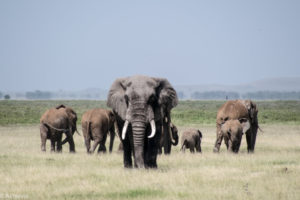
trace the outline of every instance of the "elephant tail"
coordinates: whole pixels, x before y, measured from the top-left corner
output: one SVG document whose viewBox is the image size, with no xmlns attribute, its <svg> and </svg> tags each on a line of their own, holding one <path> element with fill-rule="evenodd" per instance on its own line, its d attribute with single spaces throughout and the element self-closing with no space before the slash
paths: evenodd
<svg viewBox="0 0 300 200">
<path fill-rule="evenodd" d="M 183 147 L 186 146 L 187 142 L 186 138 L 183 142 L 182 147 L 181 145 L 180 151 L 183 151 Z"/>
<path fill-rule="evenodd" d="M 91 123 L 90 121 L 85 122 L 87 123 L 87 135 L 89 135 L 89 136 L 93 141 L 93 137 L 91 131 L 91 125 L 90 127 Z"/>
</svg>

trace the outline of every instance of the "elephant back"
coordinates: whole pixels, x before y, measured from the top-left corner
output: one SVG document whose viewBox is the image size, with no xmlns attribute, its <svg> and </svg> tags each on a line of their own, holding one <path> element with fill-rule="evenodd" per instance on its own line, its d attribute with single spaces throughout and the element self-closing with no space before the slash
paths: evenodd
<svg viewBox="0 0 300 200">
<path fill-rule="evenodd" d="M 249 115 L 248 111 L 243 103 L 239 100 L 231 100 L 233 101 L 228 101 L 222 105 L 217 114 L 217 124 L 221 124 L 228 120 L 233 120 L 242 118 L 246 118 L 249 119 Z"/>
</svg>

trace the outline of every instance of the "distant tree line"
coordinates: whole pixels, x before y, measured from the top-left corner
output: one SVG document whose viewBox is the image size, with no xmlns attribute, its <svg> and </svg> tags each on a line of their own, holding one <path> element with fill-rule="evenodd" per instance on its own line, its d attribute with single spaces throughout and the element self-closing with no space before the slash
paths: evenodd
<svg viewBox="0 0 300 200">
<path fill-rule="evenodd" d="M 212 91 L 200 92 L 196 91 L 188 95 L 183 91 L 177 91 L 178 98 L 182 100 L 186 99 L 203 100 L 219 100 L 242 99 L 265 100 L 300 100 L 300 91 L 296 92 L 289 92 L 267 91 L 262 91 L 243 93 L 234 92 L 226 91 Z M 32 92 L 32 91 L 24 93 L 19 93 L 5 94 L 2 92 L 0 92 L 0 99 L 24 99 L 35 100 L 42 99 L 40 100 L 51 99 L 98 99 L 105 100 L 106 98 L 107 92 L 103 91 L 97 92 L 82 92 L 80 93 L 76 92 L 64 91 L 52 92 L 36 90 Z"/>
<path fill-rule="evenodd" d="M 259 91 L 257 92 L 251 92 L 243 94 L 242 97 L 244 99 L 249 99 L 266 100 L 300 100 L 300 92 L 286 92 L 268 91 Z"/>
<path fill-rule="evenodd" d="M 50 92 L 48 92 L 37 90 L 33 92 L 26 92 L 25 97 L 28 99 L 33 99 L 31 100 L 38 99 L 51 99 L 52 97 L 52 93 Z"/>
<path fill-rule="evenodd" d="M 289 92 L 269 91 L 261 91 L 244 93 L 242 94 L 237 92 L 219 91 L 207 91 L 205 92 L 194 92 L 192 93 L 190 98 L 196 100 L 221 100 L 240 99 L 244 99 L 265 100 L 300 100 L 300 91 L 296 92 Z M 180 91 L 178 94 L 179 99 L 186 99 L 184 92 Z"/>
<path fill-rule="evenodd" d="M 238 99 L 240 97 L 239 93 L 235 92 L 217 91 L 209 91 L 205 92 L 195 92 L 191 94 L 192 99 L 200 99 L 207 100 L 212 99 L 216 100 L 233 99 Z"/>
<path fill-rule="evenodd" d="M 4 98 L 5 100 L 9 100 L 10 99 L 10 95 L 9 94 L 5 94 L 5 96 L 1 91 L 0 94 L 0 99 Z"/>
</svg>

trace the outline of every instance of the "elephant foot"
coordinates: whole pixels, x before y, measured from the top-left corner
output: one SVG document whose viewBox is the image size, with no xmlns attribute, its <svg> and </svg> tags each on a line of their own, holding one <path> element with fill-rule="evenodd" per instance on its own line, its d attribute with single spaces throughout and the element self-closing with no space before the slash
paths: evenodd
<svg viewBox="0 0 300 200">
<path fill-rule="evenodd" d="M 215 153 L 219 153 L 219 149 L 216 147 L 214 147 L 213 152 Z"/>
</svg>

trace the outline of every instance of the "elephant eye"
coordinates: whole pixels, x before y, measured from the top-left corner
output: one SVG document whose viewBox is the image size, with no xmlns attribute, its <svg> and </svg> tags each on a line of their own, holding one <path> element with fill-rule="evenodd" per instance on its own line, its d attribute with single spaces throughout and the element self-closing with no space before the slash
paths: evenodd
<svg viewBox="0 0 300 200">
<path fill-rule="evenodd" d="M 154 94 L 150 96 L 148 100 L 148 104 L 151 104 L 155 102 L 157 98 L 156 97 Z"/>
<path fill-rule="evenodd" d="M 128 107 L 129 98 L 128 95 L 124 95 L 125 100 Z"/>
</svg>

